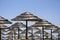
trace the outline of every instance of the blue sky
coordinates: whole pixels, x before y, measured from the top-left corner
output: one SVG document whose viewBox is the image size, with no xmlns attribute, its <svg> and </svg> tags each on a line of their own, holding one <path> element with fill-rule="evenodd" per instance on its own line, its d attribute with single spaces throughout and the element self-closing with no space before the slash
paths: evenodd
<svg viewBox="0 0 60 40">
<path fill-rule="evenodd" d="M 58 26 L 60 26 L 60 17 L 59 19 L 60 15 L 60 0 L 0 0 L 0 16 L 4 16 L 2 17 L 6 18 L 10 20 L 15 17 L 19 15 L 23 12 L 28 11 L 37 16 L 40 18 L 45 19 L 54 24 Z"/>
</svg>

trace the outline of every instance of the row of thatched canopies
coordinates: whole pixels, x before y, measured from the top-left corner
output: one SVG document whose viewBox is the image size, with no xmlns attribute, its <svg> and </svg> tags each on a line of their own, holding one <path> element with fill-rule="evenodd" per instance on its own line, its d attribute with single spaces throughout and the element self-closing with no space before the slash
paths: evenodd
<svg viewBox="0 0 60 40">
<path fill-rule="evenodd" d="M 16 35 L 18 35 L 16 32 L 18 31 L 17 27 L 20 27 L 21 28 L 21 27 L 24 27 L 25 28 L 25 25 L 21 23 L 18 22 L 14 24 L 11 26 L 13 29 L 4 29 L 4 30 L 2 30 L 2 33 L 3 35 L 9 35 L 7 37 L 9 37 L 10 40 L 11 40 L 12 37 L 13 35 L 13 32 L 16 38 Z M 32 32 L 28 32 L 29 34 L 32 34 L 27 37 L 34 37 L 34 36 L 40 37 L 38 35 L 35 35 L 35 34 L 42 34 L 42 30 L 39 29 L 34 27 L 33 29 L 35 29 L 35 30 L 39 30 L 35 32 L 34 34 Z M 21 38 L 20 35 L 25 34 L 26 33 L 26 29 L 24 30 L 19 29 L 19 31 L 20 31 L 19 33 L 19 39 Z M 47 33 L 47 32 L 44 32 L 46 34 L 45 36 L 47 36 L 47 34 L 48 34 L 49 37 L 51 34 Z M 28 27 L 28 30 L 32 30 L 32 28 L 31 27 Z M 2 28 L 6 28 L 6 26 L 3 25 L 3 27 Z M 3 31 L 5 32 L 8 32 L 8 33 L 5 34 L 5 33 L 3 33 Z M 10 31 L 9 33 L 8 31 Z M 17 36 L 18 39 L 18 36 Z M 16 28 L 14 29 L 14 28 Z M 24 25 L 24 26 L 23 25 Z M 20 26 L 21 26 L 21 27 Z M 22 31 L 22 32 L 21 32 Z M 21 32 L 21 33 L 20 32 Z M 41 38 L 40 38 L 41 39 Z"/>
<path fill-rule="evenodd" d="M 2 35 L 10 35 L 6 37 L 10 39 L 9 40 L 12 38 L 14 39 L 12 40 L 16 40 L 13 38 L 17 37 L 15 36 L 18 35 L 17 38 L 17 39 L 21 39 L 21 35 L 24 34 L 26 34 L 26 40 L 29 40 L 28 36 L 29 37 L 35 37 L 36 36 L 40 38 L 40 39 L 38 40 L 42 39 L 41 38 L 43 39 L 41 40 L 44 40 L 45 37 L 51 36 L 51 40 L 53 40 L 52 36 L 53 37 L 54 37 L 54 40 L 55 40 L 55 38 L 52 34 L 54 32 L 55 32 L 59 33 L 59 29 L 60 31 L 59 27 L 53 24 L 46 20 L 39 18 L 38 17 L 34 15 L 29 12 L 25 12 L 21 14 L 12 19 L 12 21 L 26 21 L 26 24 L 20 23 L 22 22 L 18 22 L 14 24 L 13 23 L 10 27 L 6 27 L 6 26 L 2 24 L 11 24 L 11 22 L 4 18 L 0 16 L 0 37 L 1 35 L 0 39 L 5 37 L 2 37 Z M 30 26 L 28 26 L 28 21 L 29 21 L 35 22 L 36 23 Z M 46 32 L 43 30 L 51 30 L 51 34 Z M 34 34 L 41 34 L 42 34 L 43 38 L 41 36 L 42 35 L 39 36 Z M 34 33 L 33 30 L 36 29 L 34 30 L 39 30 Z M 21 27 L 24 28 L 26 29 L 24 30 L 22 30 Z M 41 27 L 42 27 L 42 29 L 38 28 Z M 30 29 L 32 32 L 29 32 Z M 28 35 L 28 33 L 30 34 L 32 35 Z M 6 31 L 7 33 L 5 33 Z M 54 31 L 53 32 L 53 30 L 54 30 Z M 10 32 L 8 32 L 8 31 L 9 31 Z"/>
</svg>

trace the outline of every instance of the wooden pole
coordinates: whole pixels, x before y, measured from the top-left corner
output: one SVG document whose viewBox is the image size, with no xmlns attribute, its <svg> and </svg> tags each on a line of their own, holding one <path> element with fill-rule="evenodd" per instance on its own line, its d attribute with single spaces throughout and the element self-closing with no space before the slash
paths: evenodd
<svg viewBox="0 0 60 40">
<path fill-rule="evenodd" d="M 19 34 L 19 26 L 18 29 L 18 40 L 20 35 Z"/>
<path fill-rule="evenodd" d="M 44 40 L 44 25 L 42 28 L 43 38 L 43 40 Z"/>
<path fill-rule="evenodd" d="M 26 40 L 28 39 L 28 26 L 27 28 L 28 24 L 27 19 L 26 21 Z"/>
<path fill-rule="evenodd" d="M 51 40 L 52 40 L 52 28 L 51 30 Z"/>
<path fill-rule="evenodd" d="M 1 40 L 1 27 L 0 29 L 0 40 Z"/>
</svg>

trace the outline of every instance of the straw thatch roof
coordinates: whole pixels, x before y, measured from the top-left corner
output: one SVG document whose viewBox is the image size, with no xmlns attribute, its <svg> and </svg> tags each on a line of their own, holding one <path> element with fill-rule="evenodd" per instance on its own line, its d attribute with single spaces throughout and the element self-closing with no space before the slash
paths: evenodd
<svg viewBox="0 0 60 40">
<path fill-rule="evenodd" d="M 41 30 L 39 28 L 35 27 L 28 27 L 28 30 L 32 30 L 34 29 L 37 30 Z"/>
<path fill-rule="evenodd" d="M 16 22 L 16 23 L 11 25 L 10 27 L 14 28 L 21 27 L 26 27 L 26 25 L 24 25 L 24 24 L 20 22 Z"/>
<path fill-rule="evenodd" d="M 0 24 L 11 24 L 10 20 L 9 22 L 8 19 L 6 19 L 1 16 L 0 17 Z"/>
<path fill-rule="evenodd" d="M 45 26 L 49 26 L 53 25 L 49 22 L 45 20 L 41 21 L 42 22 L 38 21 L 33 25 L 30 27 L 40 27 Z"/>
<path fill-rule="evenodd" d="M 12 19 L 14 21 L 27 21 L 25 20 L 30 21 L 39 21 L 37 20 L 42 21 L 42 19 L 41 19 L 36 16 L 35 16 L 29 12 L 27 12 L 29 11 L 25 12 Z"/>
<path fill-rule="evenodd" d="M 59 28 L 55 30 L 54 29 L 53 33 L 60 33 L 60 28 Z"/>
<path fill-rule="evenodd" d="M 2 24 L 1 24 L 0 28 L 7 28 L 7 26 Z"/>
<path fill-rule="evenodd" d="M 53 29 L 54 30 L 58 29 L 58 27 L 52 24 L 51 26 L 46 26 L 45 29 L 50 30 L 48 29 Z"/>
<path fill-rule="evenodd" d="M 42 34 L 42 30 L 38 30 L 40 31 L 37 31 L 33 34 Z"/>
<path fill-rule="evenodd" d="M 33 25 L 30 27 L 45 27 L 43 28 L 50 30 L 48 29 L 52 29 L 56 30 L 58 27 L 49 22 L 45 20 L 44 20 L 40 22 L 38 21 Z"/>
<path fill-rule="evenodd" d="M 26 30 L 25 30 L 20 33 L 21 34 L 25 34 L 26 32 Z M 31 34 L 33 33 L 29 32 L 27 33 Z"/>
</svg>

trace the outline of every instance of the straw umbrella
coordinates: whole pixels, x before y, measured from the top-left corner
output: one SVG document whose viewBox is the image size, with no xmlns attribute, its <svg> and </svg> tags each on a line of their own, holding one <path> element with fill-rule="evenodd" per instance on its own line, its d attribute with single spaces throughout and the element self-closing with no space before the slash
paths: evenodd
<svg viewBox="0 0 60 40">
<path fill-rule="evenodd" d="M 12 21 L 26 21 L 26 39 L 28 39 L 27 35 L 29 34 L 27 34 L 28 30 L 27 25 L 28 27 L 28 21 L 43 21 L 40 19 L 36 16 L 35 16 L 29 12 L 25 12 L 20 15 L 12 19 Z"/>
<path fill-rule="evenodd" d="M 15 40 L 15 38 L 16 36 L 14 35 L 19 35 L 15 32 L 17 32 L 17 29 L 13 30 L 15 29 L 11 29 L 11 25 L 9 30 L 10 32 L 6 34 L 9 35 L 9 39 L 8 37 L 9 40 L 12 36 L 13 40 Z M 19 31 L 22 31 L 20 28 Z M 12 26 L 12 28 L 13 28 L 13 27 Z"/>
<path fill-rule="evenodd" d="M 51 40 L 52 40 L 52 30 L 56 30 L 58 27 L 52 24 L 50 26 L 46 26 L 45 29 L 49 30 L 50 28 L 51 32 Z"/>
<path fill-rule="evenodd" d="M 51 35 L 51 34 L 46 32 L 45 36 L 47 37 Z M 55 38 L 56 38 L 53 34 L 52 37 L 55 37 L 53 38 L 51 39 L 53 40 L 57 40 Z"/>
<path fill-rule="evenodd" d="M 21 34 L 25 34 L 26 32 L 26 28 L 25 30 L 21 32 Z M 28 31 L 28 33 L 32 34 L 32 33 Z M 29 28 L 29 30 L 30 30 L 30 29 Z"/>
<path fill-rule="evenodd" d="M 26 28 L 25 30 L 21 32 L 21 34 L 25 34 L 26 32 Z M 27 33 L 31 34 L 33 33 L 29 32 Z M 28 37 L 28 40 L 30 39 Z M 29 34 L 28 36 L 29 37 Z M 25 37 L 25 36 L 24 35 L 24 37 Z"/>
<path fill-rule="evenodd" d="M 41 34 L 42 34 L 42 30 L 38 30 L 38 31 L 33 34 Z M 46 37 L 48 33 L 44 31 L 44 32 L 46 35 Z M 39 39 L 41 40 L 41 38 Z M 42 35 L 40 35 L 40 36 L 41 36 Z"/>
<path fill-rule="evenodd" d="M 6 35 L 8 35 L 7 38 L 11 40 L 11 38 L 14 40 L 14 38 L 15 36 L 13 35 L 13 31 L 11 31 Z M 14 33 L 16 35 L 18 34 L 16 33 Z"/>
<path fill-rule="evenodd" d="M 6 33 L 4 33 L 6 29 L 1 29 L 1 35 L 4 35 Z M 2 27 L 0 27 L 1 28 L 7 28 L 7 26 L 2 24 Z M 2 36 L 2 37 L 3 37 L 4 36 Z"/>
<path fill-rule="evenodd" d="M 10 20 L 9 22 L 8 19 L 6 19 L 1 16 L 0 17 L 0 26 L 2 27 L 1 23 L 2 24 L 11 24 Z M 2 29 L 4 28 L 0 28 L 0 40 L 1 40 L 1 29 Z"/>
<path fill-rule="evenodd" d="M 10 28 L 15 29 L 14 31 L 17 31 L 16 27 L 17 29 L 18 27 L 18 40 L 19 38 L 19 31 L 23 31 L 19 28 L 22 27 L 26 27 L 26 25 L 24 25 L 24 24 L 20 22 L 16 22 L 16 23 L 10 26 Z"/>
<path fill-rule="evenodd" d="M 32 27 L 28 27 L 28 30 L 31 30 L 32 34 L 32 39 L 34 37 L 33 32 L 34 34 L 33 29 L 36 30 L 41 30 L 38 28 Z"/>
<path fill-rule="evenodd" d="M 11 39 L 12 38 L 12 34 L 13 34 L 12 31 L 10 31 L 8 33 L 4 34 L 2 33 L 4 35 L 6 36 L 5 38 L 8 38 L 8 39 L 10 38 Z M 7 35 L 7 36 L 6 35 Z M 3 37 L 4 37 L 4 36 Z"/>
<path fill-rule="evenodd" d="M 51 25 L 47 23 L 49 22 L 43 19 L 42 20 L 44 21 L 38 21 L 33 25 L 30 27 L 42 27 L 43 39 L 44 40 L 44 26 Z"/>
<path fill-rule="evenodd" d="M 44 21 L 39 22 L 38 20 L 34 25 L 31 26 L 34 27 L 42 27 L 43 39 L 44 40 L 44 27 L 48 26 L 48 27 L 52 25 L 51 23 L 46 20 L 42 19 Z"/>
<path fill-rule="evenodd" d="M 54 33 L 58 33 L 58 39 L 60 35 L 60 28 L 57 29 L 52 32 Z"/>
<path fill-rule="evenodd" d="M 7 35 L 9 36 L 7 36 L 8 40 L 11 40 L 13 38 L 13 34 L 11 30 Z"/>
<path fill-rule="evenodd" d="M 40 36 L 41 36 L 42 32 L 42 30 L 39 30 L 34 33 L 35 34 L 40 34 Z M 41 40 L 41 37 L 40 37 L 40 40 Z"/>
<path fill-rule="evenodd" d="M 33 28 L 29 26 L 28 28 L 28 34 L 29 32 L 32 36 L 31 35 L 32 39 L 34 37 L 33 30 L 33 29 L 36 30 L 40 30 L 40 29 L 33 27 Z M 26 33 L 26 30 L 23 30 L 25 31 L 20 34 Z M 30 29 L 31 31 L 30 33 L 29 31 Z M 29 37 L 29 36 L 28 35 L 28 37 Z"/>
<path fill-rule="evenodd" d="M 7 31 L 6 31 L 3 33 L 1 34 L 3 35 L 2 38 L 4 37 L 5 38 L 9 38 L 7 37 L 10 32 L 8 29 Z M 5 30 L 5 29 L 4 28 L 4 30 Z M 8 31 L 9 31 L 9 32 L 8 33 Z M 6 33 L 5 34 L 5 32 L 6 32 Z M 11 39 L 11 38 L 10 37 L 10 39 Z"/>
<path fill-rule="evenodd" d="M 0 27 L 1 28 L 4 28 L 2 29 L 1 29 L 1 33 L 3 34 L 7 34 L 3 32 L 5 32 L 9 31 L 9 30 L 7 26 L 2 24 L 2 27 Z"/>
</svg>

